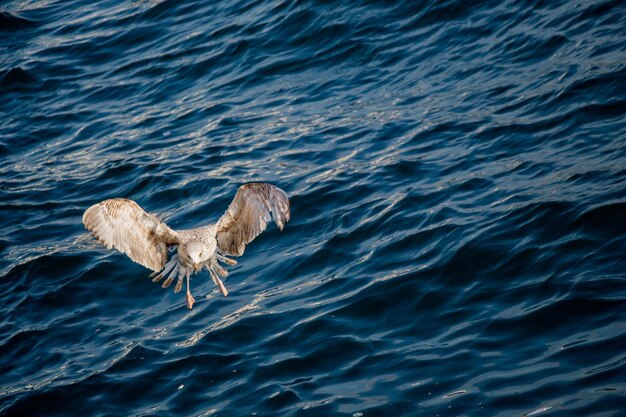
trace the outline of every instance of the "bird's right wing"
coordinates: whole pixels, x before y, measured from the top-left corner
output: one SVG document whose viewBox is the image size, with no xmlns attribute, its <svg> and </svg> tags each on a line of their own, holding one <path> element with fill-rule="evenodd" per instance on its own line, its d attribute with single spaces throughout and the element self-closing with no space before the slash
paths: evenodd
<svg viewBox="0 0 626 417">
<path fill-rule="evenodd" d="M 285 224 L 290 218 L 290 205 L 288 195 L 279 188 L 267 183 L 249 183 L 240 187 L 227 210 L 217 223 L 216 228 L 217 233 L 216 237 L 219 249 L 226 254 L 241 256 L 245 250 L 245 246 L 257 236 L 264 231 L 272 217 L 278 226 L 282 230 Z"/>
<path fill-rule="evenodd" d="M 114 248 L 130 257 L 134 261 L 154 271 L 161 271 L 167 260 L 167 244 L 178 244 L 178 239 L 176 233 L 154 215 L 146 212 L 134 201 L 120 198 L 103 201 L 88 208 L 83 215 L 83 224 L 99 241 L 109 249 Z"/>
</svg>

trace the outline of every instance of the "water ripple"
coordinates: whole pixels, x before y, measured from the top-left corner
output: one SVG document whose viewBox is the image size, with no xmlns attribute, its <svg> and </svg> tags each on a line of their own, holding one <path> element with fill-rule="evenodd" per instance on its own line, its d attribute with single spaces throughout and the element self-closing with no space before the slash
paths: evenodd
<svg viewBox="0 0 626 417">
<path fill-rule="evenodd" d="M 214 2 L 143 1 L 98 3 L 7 1 L 0 11 L 0 263 L 0 354 L 0 414 L 5 415 L 343 415 L 353 417 L 411 415 L 618 415 L 623 411 L 626 274 L 626 181 L 625 9 L 620 1 L 503 1 L 343 2 L 298 1 Z M 188 228 L 218 219 L 240 184 L 268 180 L 289 192 L 293 217 L 283 233 L 271 228 L 255 241 L 229 275 L 227 299 L 202 274 L 193 280 L 197 301 L 194 311 L 187 311 L 181 297 L 150 283 L 146 269 L 100 247 L 79 224 L 85 207 L 113 196 L 132 198 L 176 228 Z"/>
</svg>

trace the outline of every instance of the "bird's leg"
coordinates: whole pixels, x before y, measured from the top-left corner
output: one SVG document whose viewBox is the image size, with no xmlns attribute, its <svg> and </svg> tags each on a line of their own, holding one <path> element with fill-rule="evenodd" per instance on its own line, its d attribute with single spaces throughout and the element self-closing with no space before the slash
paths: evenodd
<svg viewBox="0 0 626 417">
<path fill-rule="evenodd" d="M 186 300 L 188 309 L 192 309 L 195 302 L 195 300 L 190 291 L 190 285 L 189 283 L 190 273 L 188 270 L 186 274 L 187 287 Z"/>
</svg>

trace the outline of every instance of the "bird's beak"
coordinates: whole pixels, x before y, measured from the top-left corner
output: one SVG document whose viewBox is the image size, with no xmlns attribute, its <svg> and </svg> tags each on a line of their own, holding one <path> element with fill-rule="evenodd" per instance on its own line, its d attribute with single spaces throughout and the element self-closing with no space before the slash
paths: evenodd
<svg viewBox="0 0 626 417">
<path fill-rule="evenodd" d="M 199 264 L 197 263 L 193 263 L 193 267 L 195 272 L 197 272 L 199 268 Z"/>
</svg>

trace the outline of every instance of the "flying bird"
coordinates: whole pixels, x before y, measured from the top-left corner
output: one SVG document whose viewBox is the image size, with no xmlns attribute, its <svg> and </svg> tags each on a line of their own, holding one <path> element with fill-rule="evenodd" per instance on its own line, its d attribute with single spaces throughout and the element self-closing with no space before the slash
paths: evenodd
<svg viewBox="0 0 626 417">
<path fill-rule="evenodd" d="M 179 293 L 185 278 L 187 288 L 186 299 L 187 307 L 192 310 L 195 300 L 190 291 L 189 279 L 191 275 L 199 272 L 204 268 L 208 270 L 213 280 L 223 295 L 227 296 L 228 292 L 219 276 L 225 277 L 229 274 L 221 264 L 236 265 L 236 261 L 227 256 L 242 256 L 246 246 L 267 228 L 267 224 L 273 219 L 281 231 L 290 218 L 290 204 L 287 194 L 276 186 L 265 183 L 249 183 L 240 187 L 227 210 L 216 223 L 188 230 L 173 230 L 155 215 L 145 211 L 134 201 L 122 198 L 117 198 L 105 200 L 92 206 L 85 211 L 82 221 L 86 228 L 104 245 L 109 249 L 114 248 L 130 257 L 134 261 L 155 272 L 150 276 L 155 283 L 163 279 L 162 288 L 168 288 L 176 278 L 175 292 Z M 168 262 L 168 248 L 177 251 Z"/>
</svg>

